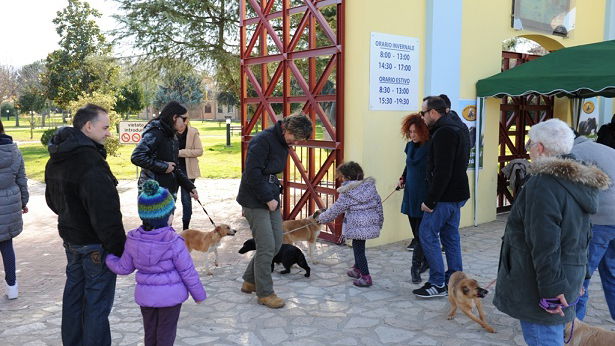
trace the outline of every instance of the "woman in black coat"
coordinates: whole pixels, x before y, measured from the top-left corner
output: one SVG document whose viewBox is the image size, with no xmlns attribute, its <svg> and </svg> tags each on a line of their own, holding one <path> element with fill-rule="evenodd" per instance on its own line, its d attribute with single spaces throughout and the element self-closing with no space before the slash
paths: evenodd
<svg viewBox="0 0 615 346">
<path fill-rule="evenodd" d="M 132 153 L 131 162 L 142 169 L 138 182 L 139 190 L 144 182 L 149 179 L 155 179 L 160 186 L 168 189 L 176 200 L 178 190 L 180 186 L 190 191 L 193 198 L 198 199 L 196 187 L 188 178 L 178 165 L 179 146 L 176 132 L 186 127 L 187 109 L 175 101 L 170 101 L 162 110 L 159 116 L 153 119 L 145 126 L 141 140 Z"/>
<path fill-rule="evenodd" d="M 421 279 L 420 274 L 428 268 L 428 264 L 424 256 L 423 250 L 419 241 L 419 228 L 423 216 L 423 212 L 420 207 L 424 201 L 427 193 L 427 186 L 426 179 L 427 169 L 426 167 L 429 150 L 428 139 L 429 141 L 429 130 L 420 114 L 410 114 L 402 121 L 402 134 L 408 141 L 404 151 L 406 154 L 406 164 L 403 172 L 399 180 L 398 187 L 404 189 L 404 194 L 400 212 L 407 215 L 409 220 L 413 236 L 413 240 L 408 249 L 414 244 L 411 271 L 411 279 L 412 283 L 421 283 Z"/>
</svg>

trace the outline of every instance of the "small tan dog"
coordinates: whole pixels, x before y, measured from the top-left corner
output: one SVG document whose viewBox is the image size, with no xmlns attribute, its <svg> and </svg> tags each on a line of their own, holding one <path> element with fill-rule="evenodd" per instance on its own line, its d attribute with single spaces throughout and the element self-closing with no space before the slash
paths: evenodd
<svg viewBox="0 0 615 346">
<path fill-rule="evenodd" d="M 233 229 L 228 225 L 224 224 L 217 225 L 214 230 L 209 232 L 204 232 L 192 229 L 187 229 L 180 233 L 180 235 L 184 240 L 187 248 L 190 253 L 193 250 L 204 252 L 207 254 L 213 251 L 215 255 L 214 265 L 218 267 L 218 254 L 217 250 L 221 243 L 221 239 L 225 236 L 234 236 L 237 231 Z M 205 268 L 208 275 L 213 275 L 210 269 L 205 264 Z"/>
<path fill-rule="evenodd" d="M 303 219 L 283 221 L 283 230 L 284 234 L 283 241 L 284 244 L 293 244 L 298 241 L 306 241 L 308 244 L 308 256 L 311 262 L 316 263 L 313 259 L 313 254 L 315 251 L 315 244 L 320 232 L 321 232 L 322 226 L 316 220 L 320 212 L 316 211 L 313 215 Z"/>
<path fill-rule="evenodd" d="M 448 297 L 450 305 L 450 310 L 448 316 L 449 321 L 454 318 L 456 313 L 456 309 L 458 308 L 470 318 L 479 324 L 490 333 L 495 333 L 495 329 L 486 322 L 484 311 L 482 307 L 481 298 L 484 298 L 488 291 L 480 287 L 479 286 L 476 280 L 468 278 L 465 273 L 458 271 L 451 275 L 449 280 Z M 476 317 L 472 312 L 473 307 L 475 304 L 480 318 Z"/>
<path fill-rule="evenodd" d="M 580 346 L 584 345 L 593 346 L 610 346 L 615 345 L 615 332 L 606 330 L 598 327 L 591 326 L 575 318 L 572 333 L 572 337 L 568 345 L 573 346 Z M 565 335 L 565 340 L 570 339 L 570 331 L 572 324 L 570 322 L 566 324 Z"/>
</svg>

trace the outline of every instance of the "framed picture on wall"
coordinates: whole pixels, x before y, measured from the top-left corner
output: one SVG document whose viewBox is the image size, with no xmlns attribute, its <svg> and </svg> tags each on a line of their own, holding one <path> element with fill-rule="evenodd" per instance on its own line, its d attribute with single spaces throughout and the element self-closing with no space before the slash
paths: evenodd
<svg viewBox="0 0 615 346">
<path fill-rule="evenodd" d="M 576 14 L 575 0 L 513 0 L 512 27 L 517 30 L 529 30 L 552 35 L 556 35 L 566 37 L 570 31 L 575 28 Z"/>
</svg>

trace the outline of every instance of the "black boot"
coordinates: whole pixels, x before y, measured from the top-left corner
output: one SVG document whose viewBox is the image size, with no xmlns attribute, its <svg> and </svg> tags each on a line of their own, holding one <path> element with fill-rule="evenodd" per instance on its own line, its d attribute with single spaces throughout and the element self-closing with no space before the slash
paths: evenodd
<svg viewBox="0 0 615 346">
<path fill-rule="evenodd" d="M 418 243 L 415 249 L 415 251 L 413 255 L 413 266 L 418 266 L 419 270 L 420 275 L 429 269 L 429 265 L 427 260 L 425 257 L 424 252 L 420 243 Z"/>
<path fill-rule="evenodd" d="M 422 263 L 420 253 L 417 253 L 416 248 L 414 254 L 413 252 L 411 271 L 411 279 L 412 283 L 417 284 L 421 282 L 422 280 L 420 274 L 420 270 Z"/>
<path fill-rule="evenodd" d="M 420 274 L 420 267 L 416 266 L 413 265 L 411 268 L 411 280 L 413 284 L 419 284 L 422 280 Z"/>
<path fill-rule="evenodd" d="M 429 268 L 429 265 L 427 261 L 425 260 L 422 264 L 420 268 L 420 271 L 418 272 L 422 273 L 426 272 Z"/>
</svg>

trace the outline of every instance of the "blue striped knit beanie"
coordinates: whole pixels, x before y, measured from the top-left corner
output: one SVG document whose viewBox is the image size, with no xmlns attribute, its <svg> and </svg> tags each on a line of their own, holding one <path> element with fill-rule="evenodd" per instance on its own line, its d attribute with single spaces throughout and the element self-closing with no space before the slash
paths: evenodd
<svg viewBox="0 0 615 346">
<path fill-rule="evenodd" d="M 172 196 L 166 188 L 160 187 L 158 182 L 154 180 L 147 180 L 142 187 L 142 192 L 138 198 L 138 214 L 144 223 L 154 228 L 160 228 L 168 226 L 168 222 L 169 216 L 173 213 L 175 206 L 175 202 Z"/>
</svg>

